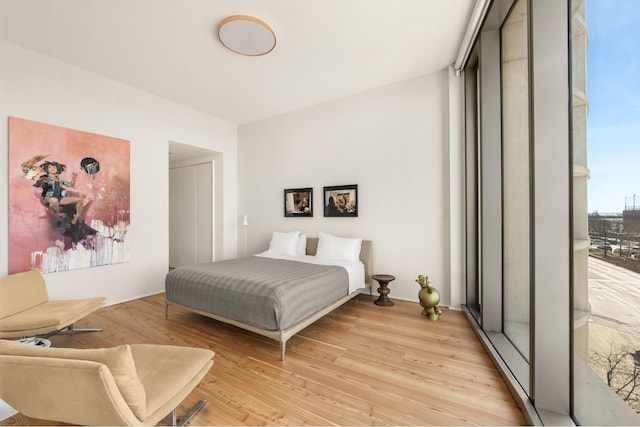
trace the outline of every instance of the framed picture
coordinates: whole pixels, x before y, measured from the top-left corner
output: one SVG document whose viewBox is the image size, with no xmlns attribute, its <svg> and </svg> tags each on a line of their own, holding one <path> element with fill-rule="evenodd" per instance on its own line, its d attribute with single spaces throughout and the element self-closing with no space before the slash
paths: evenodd
<svg viewBox="0 0 640 427">
<path fill-rule="evenodd" d="M 284 211 L 285 217 L 313 217 L 313 188 L 298 188 L 296 189 L 284 189 Z"/>
<path fill-rule="evenodd" d="M 324 217 L 357 217 L 359 209 L 357 195 L 357 185 L 344 185 L 338 186 L 324 187 Z"/>
</svg>

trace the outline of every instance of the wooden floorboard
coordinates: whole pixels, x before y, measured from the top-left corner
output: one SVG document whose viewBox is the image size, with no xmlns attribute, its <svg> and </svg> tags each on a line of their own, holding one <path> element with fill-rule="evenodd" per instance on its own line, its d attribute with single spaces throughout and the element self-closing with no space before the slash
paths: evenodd
<svg viewBox="0 0 640 427">
<path fill-rule="evenodd" d="M 274 340 L 171 306 L 168 320 L 164 316 L 164 294 L 160 294 L 103 308 L 77 323 L 77 328 L 95 326 L 104 327 L 102 332 L 52 336 L 53 346 L 83 348 L 109 347 L 127 343 L 150 343 L 211 348 L 216 352 L 213 368 L 178 409 L 178 415 L 183 414 L 200 399 L 205 398 L 210 401 L 192 421 L 192 425 L 523 425 L 525 421 L 502 379 L 461 312 L 444 309 L 440 321 L 432 322 L 421 316 L 421 307 L 416 303 L 395 300 L 393 307 L 380 307 L 373 304 L 375 297 L 361 295 L 308 327 L 288 341 L 286 361 L 279 360 L 279 344 Z M 3 421 L 0 425 L 60 425 L 46 420 L 36 420 L 18 414 Z"/>
</svg>

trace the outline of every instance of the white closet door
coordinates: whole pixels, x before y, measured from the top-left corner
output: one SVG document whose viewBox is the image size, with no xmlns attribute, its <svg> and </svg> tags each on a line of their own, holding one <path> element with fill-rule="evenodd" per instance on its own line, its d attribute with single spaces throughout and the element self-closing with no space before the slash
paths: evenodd
<svg viewBox="0 0 640 427">
<path fill-rule="evenodd" d="M 197 236 L 196 229 L 197 200 L 196 183 L 196 166 L 188 166 L 181 168 L 180 197 L 181 218 L 180 229 L 181 259 L 180 265 L 192 264 L 196 263 L 196 240 Z"/>
<path fill-rule="evenodd" d="M 181 169 L 179 168 L 169 170 L 169 266 L 173 268 L 177 267 L 181 265 L 181 250 L 180 227 L 181 221 L 180 208 L 181 204 L 180 195 Z"/>
<path fill-rule="evenodd" d="M 197 232 L 196 239 L 196 263 L 211 262 L 213 259 L 213 214 L 212 167 L 212 163 L 204 163 L 196 166 L 196 192 L 197 196 L 196 213 L 196 228 Z"/>
<path fill-rule="evenodd" d="M 173 168 L 169 170 L 169 266 L 175 268 L 183 265 L 207 262 L 213 261 L 213 163 L 204 163 L 196 165 Z"/>
</svg>

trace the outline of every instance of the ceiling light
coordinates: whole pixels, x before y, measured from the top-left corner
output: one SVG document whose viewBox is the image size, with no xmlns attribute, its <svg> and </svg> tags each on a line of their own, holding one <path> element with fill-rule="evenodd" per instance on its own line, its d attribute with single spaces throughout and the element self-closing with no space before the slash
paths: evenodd
<svg viewBox="0 0 640 427">
<path fill-rule="evenodd" d="M 244 15 L 235 15 L 226 18 L 221 22 L 218 28 L 218 37 L 222 44 L 230 50 L 239 54 L 250 56 L 258 56 L 266 54 L 273 50 L 276 44 L 276 36 L 271 26 L 261 19 L 252 16 Z"/>
</svg>

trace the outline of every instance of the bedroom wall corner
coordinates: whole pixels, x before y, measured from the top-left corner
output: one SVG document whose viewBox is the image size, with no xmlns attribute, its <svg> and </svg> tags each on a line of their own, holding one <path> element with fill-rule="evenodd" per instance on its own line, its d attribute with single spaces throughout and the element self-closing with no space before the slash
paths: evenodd
<svg viewBox="0 0 640 427">
<path fill-rule="evenodd" d="M 451 299 L 449 283 L 451 275 L 450 265 L 449 128 L 448 120 L 449 94 L 447 69 L 430 74 L 275 117 L 239 126 L 238 139 L 238 213 L 248 213 L 247 253 L 255 253 L 267 249 L 271 232 L 301 230 L 312 236 L 325 232 L 341 236 L 360 236 L 373 242 L 372 251 L 374 273 L 389 273 L 397 277 L 390 285 L 390 298 L 417 301 L 419 286 L 415 281 L 419 274 L 427 274 L 442 294 L 442 305 L 449 306 Z M 357 218 L 324 218 L 323 213 L 323 186 L 358 184 L 359 214 Z M 314 216 L 310 218 L 284 218 L 283 189 L 312 187 Z M 240 250 L 244 242 L 239 239 Z"/>
</svg>

